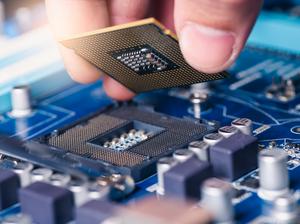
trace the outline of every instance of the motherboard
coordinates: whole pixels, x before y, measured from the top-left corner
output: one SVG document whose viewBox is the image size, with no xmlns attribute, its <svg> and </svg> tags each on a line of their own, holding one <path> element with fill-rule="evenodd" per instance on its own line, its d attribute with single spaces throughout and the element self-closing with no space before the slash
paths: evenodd
<svg viewBox="0 0 300 224">
<path fill-rule="evenodd" d="M 185 69 L 198 73 L 167 49 L 160 48 L 163 44 L 148 40 L 126 47 L 116 44 L 117 48 L 105 49 L 107 54 L 94 60 L 88 53 L 91 46 L 78 48 L 78 53 L 86 56 L 103 70 L 113 71 L 110 75 L 134 88 L 134 77 L 126 80 L 126 75 L 139 78 L 138 82 L 145 83 L 135 92 L 144 92 L 127 102 L 117 102 L 105 95 L 101 79 L 95 83 L 83 85 L 73 82 L 66 73 L 55 42 L 45 26 L 15 37 L 1 40 L 0 61 L 0 222 L 4 224 L 45 224 L 76 223 L 81 224 L 106 223 L 225 223 L 299 223 L 300 185 L 300 51 L 291 43 L 300 39 L 299 25 L 300 20 L 277 13 L 262 13 L 246 47 L 238 59 L 228 70 L 229 76 L 225 72 L 218 75 L 223 79 L 199 83 L 206 74 L 194 77 L 202 78 L 183 85 L 162 86 L 163 82 L 147 82 L 148 74 L 164 78 L 173 74 L 175 78 L 187 74 Z M 274 33 L 289 29 L 291 41 L 271 40 L 261 32 L 271 27 Z M 154 63 L 152 67 L 144 68 L 140 63 L 149 59 L 147 55 L 159 58 L 161 64 Z M 79 37 L 79 41 L 90 43 L 89 38 L 102 38 L 103 31 Z M 142 28 L 162 36 L 148 19 Z M 142 61 L 129 66 L 128 60 L 135 55 Z M 78 37 L 64 41 L 71 48 Z M 279 17 L 283 23 L 277 23 Z"/>
</svg>

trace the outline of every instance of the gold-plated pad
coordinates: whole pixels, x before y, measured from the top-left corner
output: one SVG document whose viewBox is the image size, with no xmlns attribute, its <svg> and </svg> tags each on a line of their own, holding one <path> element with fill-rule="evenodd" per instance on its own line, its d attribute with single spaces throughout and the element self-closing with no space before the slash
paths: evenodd
<svg viewBox="0 0 300 224">
<path fill-rule="evenodd" d="M 196 70 L 186 63 L 181 52 L 176 36 L 173 34 L 157 21 L 152 18 L 135 22 L 106 28 L 99 30 L 78 35 L 62 40 L 61 43 L 65 46 L 72 49 L 79 55 L 96 66 L 101 70 L 133 91 L 137 93 L 157 89 L 181 86 L 225 78 L 228 74 L 224 72 L 212 74 L 207 74 Z"/>
</svg>

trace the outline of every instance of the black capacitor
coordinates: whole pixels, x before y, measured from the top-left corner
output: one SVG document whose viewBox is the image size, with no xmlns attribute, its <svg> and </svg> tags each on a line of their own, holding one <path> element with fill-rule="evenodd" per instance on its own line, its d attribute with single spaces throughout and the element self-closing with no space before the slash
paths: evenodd
<svg viewBox="0 0 300 224">
<path fill-rule="evenodd" d="M 214 175 L 220 178 L 224 178 L 230 181 L 237 179 L 252 170 L 256 169 L 258 165 L 257 159 L 258 155 L 258 145 L 257 138 L 252 136 L 241 133 L 237 133 L 228 138 L 225 138 L 221 141 L 214 145 L 210 149 L 210 160 L 213 167 Z"/>
<path fill-rule="evenodd" d="M 210 165 L 208 162 L 202 161 L 195 157 L 193 157 L 183 162 L 176 165 L 166 172 L 164 174 L 164 187 L 166 196 L 175 197 L 185 200 L 189 199 L 193 199 L 200 200 L 200 187 L 203 181 L 212 176 L 212 170 Z"/>
<path fill-rule="evenodd" d="M 26 187 L 19 190 L 19 195 L 22 213 L 30 215 L 35 223 L 52 224 L 64 224 L 72 220 L 73 220 L 74 198 L 72 192 L 67 189 L 49 184 L 44 182 L 36 182 Z"/>
<path fill-rule="evenodd" d="M 18 174 L 12 171 L 8 170 L 0 170 L 0 210 L 6 209 L 7 208 L 17 203 L 18 201 L 18 190 L 20 187 L 20 180 Z"/>
</svg>

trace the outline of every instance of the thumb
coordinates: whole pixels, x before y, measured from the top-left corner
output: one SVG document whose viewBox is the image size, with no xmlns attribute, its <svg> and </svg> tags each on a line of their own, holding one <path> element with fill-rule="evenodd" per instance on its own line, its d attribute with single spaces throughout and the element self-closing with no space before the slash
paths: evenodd
<svg viewBox="0 0 300 224">
<path fill-rule="evenodd" d="M 239 54 L 245 43 L 255 21 L 263 0 L 212 0 L 176 0 L 174 12 L 176 30 L 179 37 L 179 41 L 181 49 L 185 58 L 190 65 L 196 69 L 205 72 L 211 73 L 218 72 L 225 69 L 231 65 Z"/>
</svg>

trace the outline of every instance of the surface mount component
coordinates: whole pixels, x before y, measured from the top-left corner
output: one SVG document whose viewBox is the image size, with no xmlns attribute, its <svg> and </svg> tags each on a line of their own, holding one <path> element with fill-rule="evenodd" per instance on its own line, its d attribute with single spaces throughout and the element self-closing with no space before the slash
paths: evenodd
<svg viewBox="0 0 300 224">
<path fill-rule="evenodd" d="M 191 151 L 184 149 L 179 149 L 177 150 L 173 153 L 173 157 L 176 161 L 181 163 L 184 162 L 189 159 L 195 156 L 195 154 Z"/>
<path fill-rule="evenodd" d="M 225 138 L 220 134 L 218 133 L 210 133 L 206 135 L 205 135 L 203 139 L 204 142 L 210 146 L 212 146 L 216 144 Z"/>
<path fill-rule="evenodd" d="M 18 190 L 20 187 L 20 180 L 17 174 L 9 170 L 0 170 L 0 209 L 1 211 L 11 206 L 17 202 L 18 202 L 18 193 L 17 195 Z"/>
<path fill-rule="evenodd" d="M 252 135 L 253 127 L 252 121 L 250 119 L 246 118 L 238 118 L 234 120 L 233 120 L 231 124 L 232 126 L 237 128 L 238 130 L 244 134 L 248 135 Z"/>
<path fill-rule="evenodd" d="M 164 182 L 165 192 L 166 196 L 178 198 L 184 200 L 192 199 L 196 200 L 200 200 L 200 188 L 203 181 L 212 176 L 212 171 L 211 166 L 208 162 L 202 161 L 194 157 L 176 165 L 166 172 L 164 174 Z"/>
<path fill-rule="evenodd" d="M 287 166 L 287 154 L 284 152 L 277 149 L 265 150 L 261 151 L 259 155 L 259 167 L 260 187 L 258 192 L 259 196 L 266 200 L 272 200 L 279 196 L 283 195 L 289 192 L 289 178 Z"/>
<path fill-rule="evenodd" d="M 176 36 L 169 31 L 161 24 L 153 18 L 143 20 L 139 21 L 107 28 L 70 37 L 61 41 L 63 45 L 74 50 L 79 55 L 113 78 L 121 83 L 136 93 L 157 89 L 188 85 L 203 82 L 225 78 L 228 74 L 224 72 L 212 74 L 207 74 L 196 70 L 186 63 L 181 52 Z"/>
<path fill-rule="evenodd" d="M 233 189 L 230 183 L 221 180 L 216 178 L 210 178 L 204 182 L 201 193 L 202 201 L 201 205 L 206 209 L 213 215 L 215 223 L 233 223 L 234 217 L 234 209 L 232 204 L 233 190 Z"/>
<path fill-rule="evenodd" d="M 172 154 L 175 150 L 186 146 L 190 142 L 202 137 L 213 129 L 206 125 L 197 123 L 187 120 L 172 117 L 149 110 L 144 109 L 128 105 L 130 106 L 122 106 L 108 109 L 100 114 L 84 119 L 70 127 L 58 131 L 39 139 L 40 142 L 49 146 L 49 150 L 53 150 L 52 147 L 72 153 L 97 162 L 103 166 L 111 168 L 114 172 L 118 172 L 132 175 L 135 180 L 140 180 L 153 174 L 156 170 L 156 166 L 155 162 L 161 157 Z M 144 138 L 141 136 L 148 136 Z"/>
<path fill-rule="evenodd" d="M 69 190 L 42 182 L 36 182 L 24 188 L 22 188 L 19 192 L 21 207 L 23 213 L 28 214 L 32 217 L 34 222 L 38 223 L 51 224 L 56 224 L 65 223 L 72 220 L 73 216 L 74 199 L 72 194 Z"/>
<path fill-rule="evenodd" d="M 257 138 L 252 136 L 243 134 L 241 133 L 237 133 L 228 138 L 225 138 L 221 141 L 215 145 L 210 148 L 210 160 L 213 167 L 214 173 L 217 177 L 224 178 L 231 181 L 236 179 L 257 168 L 257 164 L 258 148 Z"/>
<path fill-rule="evenodd" d="M 15 86 L 11 91 L 11 100 L 12 108 L 11 115 L 16 118 L 20 118 L 29 116 L 32 112 L 31 91 L 29 87 L 29 86 L 24 85 L 22 86 Z"/>
<path fill-rule="evenodd" d="M 222 135 L 223 137 L 227 138 L 239 132 L 239 129 L 234 126 L 224 126 L 218 129 L 218 133 Z"/>
<path fill-rule="evenodd" d="M 209 161 L 209 147 L 210 147 L 206 142 L 202 141 L 194 141 L 189 144 L 188 149 L 192 151 L 201 161 Z"/>
<path fill-rule="evenodd" d="M 157 190 L 157 194 L 162 195 L 164 194 L 164 173 L 171 169 L 173 167 L 178 163 L 178 161 L 172 157 L 164 157 L 160 159 L 159 159 L 157 163 L 157 181 L 158 185 Z"/>
</svg>

